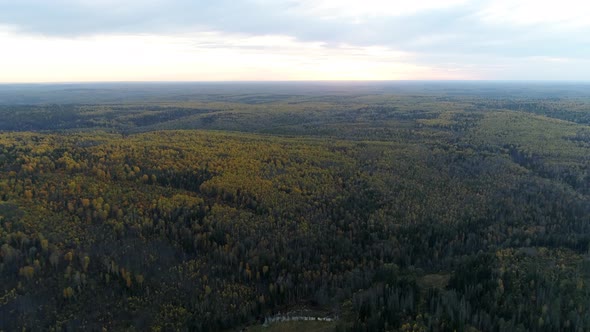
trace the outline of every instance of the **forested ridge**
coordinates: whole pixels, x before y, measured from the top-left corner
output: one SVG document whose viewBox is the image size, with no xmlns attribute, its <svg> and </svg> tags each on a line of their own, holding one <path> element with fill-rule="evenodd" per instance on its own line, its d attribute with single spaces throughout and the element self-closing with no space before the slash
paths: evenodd
<svg viewBox="0 0 590 332">
<path fill-rule="evenodd" d="M 231 331 L 262 324 L 264 318 L 300 308 L 338 319 L 323 323 L 326 331 L 587 331 L 590 325 L 590 95 L 540 97 L 541 92 L 507 97 L 475 88 L 461 94 L 450 88 L 429 92 L 332 93 L 249 93 L 192 94 L 175 100 L 118 103 L 26 103 L 0 105 L 0 330 L 46 330 Z"/>
</svg>

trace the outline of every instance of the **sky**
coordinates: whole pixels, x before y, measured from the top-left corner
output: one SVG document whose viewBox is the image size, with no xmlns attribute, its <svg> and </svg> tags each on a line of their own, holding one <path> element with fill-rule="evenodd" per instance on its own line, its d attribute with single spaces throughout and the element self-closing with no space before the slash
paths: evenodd
<svg viewBox="0 0 590 332">
<path fill-rule="evenodd" d="M 0 82 L 175 81 L 392 80 L 560 80 L 577 81 L 590 79 L 590 2 L 586 0 L 359 0 L 35 0 L 0 0 Z"/>
</svg>

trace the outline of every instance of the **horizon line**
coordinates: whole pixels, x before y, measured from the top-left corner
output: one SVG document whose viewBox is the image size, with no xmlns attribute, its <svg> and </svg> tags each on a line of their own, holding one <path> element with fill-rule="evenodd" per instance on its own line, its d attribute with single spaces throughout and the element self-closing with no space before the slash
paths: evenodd
<svg viewBox="0 0 590 332">
<path fill-rule="evenodd" d="M 138 80 L 104 81 L 99 80 L 95 81 L 39 81 L 17 82 L 4 82 L 0 81 L 0 85 L 44 85 L 93 84 L 204 84 L 253 83 L 390 83 L 413 82 L 452 83 L 456 82 L 473 83 L 590 83 L 590 79 L 584 80 L 552 79 L 543 80 L 541 79 L 393 79 L 391 80 L 146 80 L 142 81 Z"/>
</svg>

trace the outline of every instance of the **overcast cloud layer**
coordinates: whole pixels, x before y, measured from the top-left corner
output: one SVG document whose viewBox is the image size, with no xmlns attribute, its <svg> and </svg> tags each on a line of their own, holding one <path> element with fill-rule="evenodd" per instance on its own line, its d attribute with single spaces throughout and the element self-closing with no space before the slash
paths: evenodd
<svg viewBox="0 0 590 332">
<path fill-rule="evenodd" d="M 28 0 L 10 1 L 0 0 L 0 43 L 13 46 L 0 52 L 0 81 L 49 81 L 59 72 L 63 74 L 53 80 L 143 80 L 337 79 L 531 79 L 586 80 L 590 77 L 590 6 L 586 1 L 576 0 L 547 1 L 517 0 L 474 1 L 462 0 L 419 0 L 407 1 L 365 0 L 218 0 L 214 1 L 164 0 L 55 0 Z M 65 68 L 69 62 L 75 67 L 75 73 Z M 234 63 L 224 67 L 220 59 Z M 182 71 L 175 63 L 192 69 Z M 117 52 L 120 59 L 106 55 Z M 101 75 L 97 75 L 96 68 L 101 68 Z"/>
</svg>

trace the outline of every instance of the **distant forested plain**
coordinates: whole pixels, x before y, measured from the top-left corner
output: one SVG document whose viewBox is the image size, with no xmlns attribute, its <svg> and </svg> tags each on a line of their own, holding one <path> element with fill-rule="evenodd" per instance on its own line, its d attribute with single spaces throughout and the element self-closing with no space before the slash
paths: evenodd
<svg viewBox="0 0 590 332">
<path fill-rule="evenodd" d="M 245 328 L 257 331 L 590 331 L 590 84 L 527 82 L 277 82 L 273 83 L 140 83 L 35 85 L 0 85 L 0 330 L 61 331 L 91 330 L 162 331 L 235 331 Z M 280 322 L 278 318 L 263 328 L 264 318 L 298 316 L 324 320 Z"/>
</svg>

